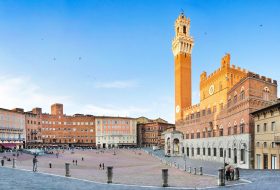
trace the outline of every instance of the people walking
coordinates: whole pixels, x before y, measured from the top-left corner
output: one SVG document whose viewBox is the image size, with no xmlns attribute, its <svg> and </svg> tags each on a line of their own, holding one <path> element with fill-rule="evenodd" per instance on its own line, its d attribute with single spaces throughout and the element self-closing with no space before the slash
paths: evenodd
<svg viewBox="0 0 280 190">
<path fill-rule="evenodd" d="M 99 166 L 99 170 L 101 170 L 102 166 L 100 162 Z"/>
<path fill-rule="evenodd" d="M 77 160 L 75 161 L 76 163 L 77 166 Z"/>
<path fill-rule="evenodd" d="M 232 180 L 233 182 L 234 178 L 234 168 L 232 166 L 230 169 L 230 180 Z"/>
<path fill-rule="evenodd" d="M 230 180 L 230 166 L 227 166 L 226 169 L 226 179 L 227 181 Z"/>
<path fill-rule="evenodd" d="M 73 162 L 73 166 L 75 162 L 75 161 L 74 159 Z"/>
<path fill-rule="evenodd" d="M 37 172 L 37 165 L 38 159 L 37 161 L 37 156 L 35 155 L 33 159 L 33 172 Z"/>
</svg>

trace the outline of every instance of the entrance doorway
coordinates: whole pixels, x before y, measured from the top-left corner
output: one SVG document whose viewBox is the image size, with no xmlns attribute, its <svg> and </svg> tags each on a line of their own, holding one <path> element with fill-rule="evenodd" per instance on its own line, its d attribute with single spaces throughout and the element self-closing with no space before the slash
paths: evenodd
<svg viewBox="0 0 280 190">
<path fill-rule="evenodd" d="M 237 150 L 238 149 L 234 148 L 234 163 L 237 164 Z"/>
<path fill-rule="evenodd" d="M 269 155 L 265 154 L 263 156 L 263 169 L 268 169 L 268 156 Z"/>
<path fill-rule="evenodd" d="M 276 167 L 278 166 L 276 166 L 277 160 L 277 159 L 276 155 L 271 155 L 271 169 L 278 169 Z"/>
</svg>

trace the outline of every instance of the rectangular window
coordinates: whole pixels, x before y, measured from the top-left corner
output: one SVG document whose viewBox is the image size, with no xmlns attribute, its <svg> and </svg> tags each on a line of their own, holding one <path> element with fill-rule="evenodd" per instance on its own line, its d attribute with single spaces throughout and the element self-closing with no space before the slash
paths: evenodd
<svg viewBox="0 0 280 190">
<path fill-rule="evenodd" d="M 223 157 L 223 148 L 220 148 L 220 157 Z"/>
<path fill-rule="evenodd" d="M 202 115 L 205 116 L 206 114 L 205 108 L 203 111 L 202 109 Z"/>
<path fill-rule="evenodd" d="M 211 156 L 211 148 L 208 148 L 208 156 Z"/>
<path fill-rule="evenodd" d="M 267 130 L 267 123 L 264 123 L 264 130 L 262 131 L 266 132 Z"/>
<path fill-rule="evenodd" d="M 237 134 L 237 126 L 234 126 L 234 134 Z"/>
<path fill-rule="evenodd" d="M 234 104 L 238 103 L 237 102 L 237 95 L 235 95 L 234 98 Z"/>
<path fill-rule="evenodd" d="M 261 156 L 262 155 L 258 154 L 256 156 L 256 162 L 257 164 L 256 169 L 261 169 Z"/>
<path fill-rule="evenodd" d="M 240 134 L 243 134 L 244 132 L 244 124 L 241 124 L 240 127 Z"/>
<path fill-rule="evenodd" d="M 275 129 L 275 122 L 272 122 L 271 125 L 271 131 L 274 131 Z"/>
<path fill-rule="evenodd" d="M 206 132 L 204 130 L 203 132 L 203 138 L 207 137 L 206 136 Z"/>
<path fill-rule="evenodd" d="M 223 136 L 223 129 L 219 129 L 219 136 Z"/>
<path fill-rule="evenodd" d="M 229 148 L 228 151 L 228 158 L 231 158 L 231 148 Z"/>
<path fill-rule="evenodd" d="M 275 155 L 271 155 L 271 169 L 276 169 L 277 161 L 277 156 Z"/>
<path fill-rule="evenodd" d="M 200 138 L 200 132 L 197 132 L 197 138 Z"/>
<path fill-rule="evenodd" d="M 231 135 L 231 127 L 228 127 L 228 135 Z"/>
<path fill-rule="evenodd" d="M 194 139 L 194 133 L 191 133 L 191 139 Z"/>
<path fill-rule="evenodd" d="M 211 114 L 211 108 L 208 108 L 207 113 L 208 115 Z"/>
<path fill-rule="evenodd" d="M 240 99 L 243 100 L 245 99 L 245 94 L 243 90 L 240 95 Z"/>
<path fill-rule="evenodd" d="M 214 114 L 217 110 L 216 106 L 214 106 L 213 108 L 213 112 Z"/>
<path fill-rule="evenodd" d="M 197 148 L 197 155 L 200 155 L 200 148 Z"/>
<path fill-rule="evenodd" d="M 194 114 L 191 114 L 191 119 L 194 119 Z"/>
<path fill-rule="evenodd" d="M 205 157 L 205 152 L 206 152 L 204 147 L 203 150 L 203 154 Z"/>
<path fill-rule="evenodd" d="M 257 132 L 260 132 L 260 127 L 261 126 L 257 125 Z"/>
<path fill-rule="evenodd" d="M 200 112 L 197 112 L 196 115 L 197 118 L 201 117 L 200 116 Z"/>
<path fill-rule="evenodd" d="M 214 155 L 216 158 L 216 148 L 213 149 Z"/>
<path fill-rule="evenodd" d="M 241 149 L 241 153 L 240 158 L 243 163 L 245 163 L 245 149 Z"/>
</svg>

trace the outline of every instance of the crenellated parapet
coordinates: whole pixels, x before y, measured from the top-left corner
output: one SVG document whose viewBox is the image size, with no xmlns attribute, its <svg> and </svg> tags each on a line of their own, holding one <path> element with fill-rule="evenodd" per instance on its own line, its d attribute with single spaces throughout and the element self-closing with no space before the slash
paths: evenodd
<svg viewBox="0 0 280 190">
<path fill-rule="evenodd" d="M 209 75 L 207 77 L 207 73 L 204 71 L 201 73 L 200 78 L 200 87 L 202 87 L 206 85 L 208 85 L 214 81 L 221 75 L 223 75 L 225 79 L 229 81 L 231 77 L 236 77 L 233 75 L 237 75 L 237 78 L 241 79 L 242 78 L 249 72 L 245 69 L 238 67 L 233 64 L 231 66 L 230 59 L 230 54 L 226 54 L 221 60 L 221 67 L 216 70 Z M 234 82 L 235 83 L 239 81 Z"/>
<path fill-rule="evenodd" d="M 252 72 L 248 72 L 247 75 L 247 77 L 250 77 L 258 79 L 268 83 L 271 83 L 277 85 L 277 80 L 273 80 L 270 78 L 263 76 L 260 75 Z"/>
</svg>

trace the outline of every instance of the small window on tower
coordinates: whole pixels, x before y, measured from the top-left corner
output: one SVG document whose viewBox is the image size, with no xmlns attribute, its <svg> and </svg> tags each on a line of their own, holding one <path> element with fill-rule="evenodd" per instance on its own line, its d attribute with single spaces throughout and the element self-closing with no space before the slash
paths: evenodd
<svg viewBox="0 0 280 190">
<path fill-rule="evenodd" d="M 177 35 L 179 32 L 179 27 L 177 27 Z"/>
<path fill-rule="evenodd" d="M 186 26 L 183 26 L 183 33 L 186 34 Z"/>
</svg>

